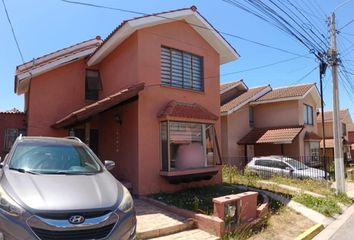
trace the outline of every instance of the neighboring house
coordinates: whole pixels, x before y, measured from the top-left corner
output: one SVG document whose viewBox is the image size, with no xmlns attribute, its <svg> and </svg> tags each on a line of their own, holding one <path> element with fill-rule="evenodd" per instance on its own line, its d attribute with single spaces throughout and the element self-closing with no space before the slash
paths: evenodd
<svg viewBox="0 0 354 240">
<path fill-rule="evenodd" d="M 20 134 L 25 135 L 26 135 L 26 117 L 24 113 L 14 108 L 15 109 L 7 110 L 9 111 L 0 112 L 0 156 L 2 160 L 9 151 L 13 143 Z"/>
<path fill-rule="evenodd" d="M 349 136 L 348 125 L 352 124 L 352 120 L 348 109 L 340 110 L 340 118 L 342 129 L 342 143 L 344 156 L 343 156 L 346 161 L 351 160 L 351 144 L 349 141 Z M 326 151 L 325 155 L 331 159 L 334 157 L 334 150 L 333 127 L 333 111 L 324 111 L 324 122 L 325 134 L 324 132 L 325 140 L 325 145 Z M 320 111 L 317 116 L 318 132 L 321 138 L 322 139 L 323 135 L 322 122 L 322 117 Z M 322 150 L 324 146 L 323 141 L 321 140 L 321 154 L 323 150 Z"/>
<path fill-rule="evenodd" d="M 351 156 L 354 156 L 354 123 L 350 123 L 346 126 L 348 133 L 348 143 L 349 143 L 351 147 L 350 146 L 351 150 Z"/>
<path fill-rule="evenodd" d="M 264 86 L 247 89 L 246 85 L 242 92 L 235 93 L 235 98 L 229 97 L 227 103 L 223 102 L 221 107 L 223 159 L 242 167 L 252 156 L 283 155 L 298 158 L 306 156 L 319 156 L 319 144 L 320 140 L 317 134 L 316 110 L 320 102 L 320 96 L 317 88 L 315 84 L 304 84 L 299 85 L 272 89 L 270 86 Z M 232 86 L 239 86 L 238 80 L 232 84 L 228 83 L 228 89 L 231 90 Z M 224 83 L 221 87 L 221 99 L 225 94 L 225 88 Z"/>
<path fill-rule="evenodd" d="M 140 17 L 125 21 L 119 26 L 103 41 L 99 37 L 44 56 L 17 67 L 16 76 L 16 94 L 25 94 L 25 108 L 28 124 L 28 135 L 59 136 L 77 135 L 94 150 L 102 160 L 108 159 L 115 161 L 117 166 L 113 172 L 116 177 L 131 183 L 133 193 L 141 195 L 162 191 L 173 191 L 190 186 L 220 183 L 221 179 L 219 142 L 221 129 L 220 124 L 219 77 L 220 65 L 238 59 L 238 53 L 193 7 Z"/>
</svg>

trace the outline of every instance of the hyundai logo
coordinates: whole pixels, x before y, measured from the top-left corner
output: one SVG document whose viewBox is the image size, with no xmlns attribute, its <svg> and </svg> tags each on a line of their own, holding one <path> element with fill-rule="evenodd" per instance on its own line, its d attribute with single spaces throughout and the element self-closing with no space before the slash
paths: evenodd
<svg viewBox="0 0 354 240">
<path fill-rule="evenodd" d="M 72 224 L 80 224 L 84 222 L 85 220 L 85 218 L 83 216 L 79 215 L 74 215 L 69 218 L 69 222 Z"/>
</svg>

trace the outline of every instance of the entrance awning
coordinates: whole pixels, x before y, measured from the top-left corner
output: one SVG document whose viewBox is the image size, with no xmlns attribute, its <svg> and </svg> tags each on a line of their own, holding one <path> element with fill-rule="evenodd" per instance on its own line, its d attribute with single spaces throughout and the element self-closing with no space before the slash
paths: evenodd
<svg viewBox="0 0 354 240">
<path fill-rule="evenodd" d="M 63 118 L 59 120 L 51 126 L 54 128 L 61 128 L 70 126 L 84 121 L 91 117 L 109 109 L 138 95 L 139 92 L 144 89 L 144 83 L 140 83 L 138 84 L 132 85 L 124 89 L 123 89 L 116 93 L 94 103 L 77 110 L 71 113 Z"/>
<path fill-rule="evenodd" d="M 174 101 L 170 101 L 166 106 L 165 105 L 158 115 L 158 117 L 162 120 L 172 120 L 189 121 L 206 122 L 210 122 L 214 123 L 218 120 L 218 116 L 208 111 L 207 109 L 200 105 L 196 103 L 191 103 L 177 102 L 173 100 Z"/>
<path fill-rule="evenodd" d="M 303 129 L 303 126 L 295 126 L 297 127 L 277 128 L 256 128 L 252 129 L 249 133 L 238 142 L 239 145 L 244 145 L 267 144 L 291 144 L 293 141 L 300 133 Z"/>
</svg>

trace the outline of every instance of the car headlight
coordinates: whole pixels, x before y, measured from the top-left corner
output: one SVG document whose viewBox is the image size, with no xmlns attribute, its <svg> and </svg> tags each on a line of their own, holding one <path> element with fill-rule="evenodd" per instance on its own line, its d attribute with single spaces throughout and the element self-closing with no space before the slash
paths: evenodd
<svg viewBox="0 0 354 240">
<path fill-rule="evenodd" d="M 0 187 L 0 210 L 2 210 L 6 213 L 12 216 L 19 216 L 23 214 L 23 209 L 5 192 L 1 186 Z"/>
<path fill-rule="evenodd" d="M 124 187 L 123 188 L 123 196 L 121 202 L 118 207 L 119 210 L 126 213 L 127 212 L 131 211 L 133 207 L 133 199 L 129 191 Z"/>
</svg>

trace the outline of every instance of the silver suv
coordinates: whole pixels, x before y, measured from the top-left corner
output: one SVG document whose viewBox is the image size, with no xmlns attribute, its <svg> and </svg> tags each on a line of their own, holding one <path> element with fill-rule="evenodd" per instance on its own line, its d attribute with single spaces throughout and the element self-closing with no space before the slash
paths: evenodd
<svg viewBox="0 0 354 240">
<path fill-rule="evenodd" d="M 10 152 L 1 164 L 0 175 L 0 239 L 16 239 L 23 240 L 32 239 L 55 240 L 68 239 L 76 240 L 85 239 L 136 239 L 136 217 L 132 198 L 128 190 L 107 171 L 114 167 L 114 162 L 106 160 L 104 166 L 93 152 L 83 143 L 77 139 L 37 137 L 19 137 L 15 142 Z"/>
</svg>

